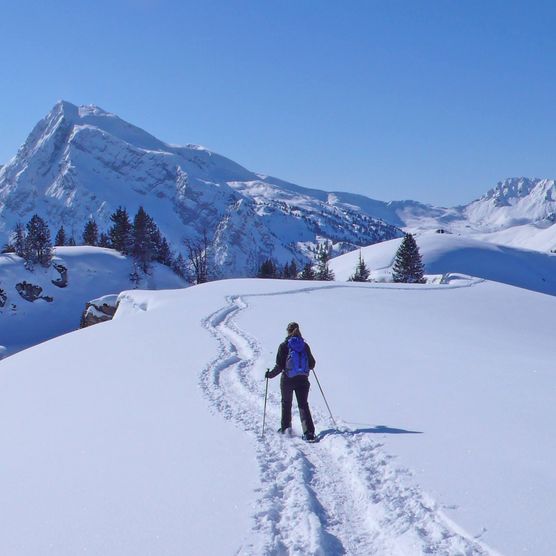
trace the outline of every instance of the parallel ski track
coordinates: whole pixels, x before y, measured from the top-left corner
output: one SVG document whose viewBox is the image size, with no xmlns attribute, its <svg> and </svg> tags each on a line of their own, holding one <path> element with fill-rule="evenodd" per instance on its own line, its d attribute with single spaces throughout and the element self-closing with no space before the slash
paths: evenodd
<svg viewBox="0 0 556 556">
<path fill-rule="evenodd" d="M 225 306 L 206 318 L 202 324 L 219 342 L 219 355 L 201 373 L 200 384 L 212 407 L 255 438 L 261 485 L 252 530 L 245 544 L 236 553 L 243 555 L 375 555 L 403 556 L 427 554 L 454 556 L 488 555 L 493 553 L 483 544 L 461 532 L 426 495 L 413 485 L 408 473 L 395 466 L 380 444 L 367 435 L 350 433 L 349 428 L 341 426 L 338 433 L 325 436 L 319 444 L 308 445 L 297 438 L 282 437 L 271 429 L 261 438 L 262 405 L 264 397 L 264 380 L 253 376 L 252 368 L 262 353 L 256 340 L 234 322 L 234 317 L 248 307 L 245 296 L 229 296 Z M 279 420 L 279 396 L 270 393 L 267 408 L 267 423 L 276 424 Z M 329 422 L 329 418 L 316 411 L 314 416 L 317 423 Z"/>
</svg>

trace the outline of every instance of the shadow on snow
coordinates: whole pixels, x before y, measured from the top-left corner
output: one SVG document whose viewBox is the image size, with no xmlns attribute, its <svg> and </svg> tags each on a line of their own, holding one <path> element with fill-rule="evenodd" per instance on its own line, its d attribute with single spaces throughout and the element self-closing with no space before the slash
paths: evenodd
<svg viewBox="0 0 556 556">
<path fill-rule="evenodd" d="M 318 434 L 318 438 L 321 439 L 327 436 L 334 435 L 344 435 L 367 434 L 423 434 L 423 431 L 415 431 L 389 427 L 384 425 L 378 425 L 373 427 L 352 429 L 327 429 L 322 431 Z"/>
</svg>

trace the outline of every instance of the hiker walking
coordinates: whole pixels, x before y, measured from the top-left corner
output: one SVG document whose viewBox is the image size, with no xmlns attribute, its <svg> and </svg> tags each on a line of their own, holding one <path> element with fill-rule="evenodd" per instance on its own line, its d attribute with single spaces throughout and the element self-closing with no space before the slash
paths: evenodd
<svg viewBox="0 0 556 556">
<path fill-rule="evenodd" d="M 292 322 L 287 325 L 287 337 L 279 346 L 276 358 L 276 363 L 273 369 L 266 371 L 265 378 L 273 378 L 282 372 L 280 384 L 281 394 L 281 426 L 278 432 L 285 433 L 291 426 L 291 414 L 293 394 L 295 391 L 303 432 L 303 439 L 312 442 L 316 440 L 314 426 L 308 403 L 310 384 L 308 379 L 309 373 L 314 367 L 316 363 L 309 346 L 302 337 L 299 326 L 296 322 Z"/>
</svg>

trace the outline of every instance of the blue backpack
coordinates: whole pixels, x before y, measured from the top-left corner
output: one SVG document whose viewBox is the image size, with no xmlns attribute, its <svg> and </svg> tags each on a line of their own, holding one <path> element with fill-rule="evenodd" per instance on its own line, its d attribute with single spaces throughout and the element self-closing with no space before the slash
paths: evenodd
<svg viewBox="0 0 556 556">
<path fill-rule="evenodd" d="M 291 378 L 300 375 L 309 375 L 309 368 L 307 352 L 304 341 L 301 337 L 293 336 L 287 340 L 288 348 L 288 353 L 286 361 L 286 375 Z"/>
</svg>

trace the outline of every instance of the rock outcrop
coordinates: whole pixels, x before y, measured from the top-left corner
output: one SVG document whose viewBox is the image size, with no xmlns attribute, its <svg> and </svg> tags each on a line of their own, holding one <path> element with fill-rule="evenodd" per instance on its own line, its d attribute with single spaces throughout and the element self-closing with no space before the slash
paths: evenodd
<svg viewBox="0 0 556 556">
<path fill-rule="evenodd" d="M 51 281 L 54 285 L 61 288 L 65 288 L 68 283 L 68 272 L 67 268 L 63 265 L 52 262 L 52 266 L 60 275 L 60 277 L 56 279 Z"/>
<path fill-rule="evenodd" d="M 48 302 L 52 302 L 54 297 L 48 296 L 42 296 L 41 294 L 43 290 L 40 286 L 29 283 L 25 281 L 23 281 L 16 284 L 15 288 L 22 298 L 29 302 L 33 302 L 39 299 L 42 299 Z"/>
<path fill-rule="evenodd" d="M 112 295 L 108 295 L 88 302 L 82 315 L 80 324 L 80 328 L 91 326 L 103 322 L 107 321 L 112 319 L 117 309 L 118 301 L 118 297 L 117 293 Z"/>
</svg>

